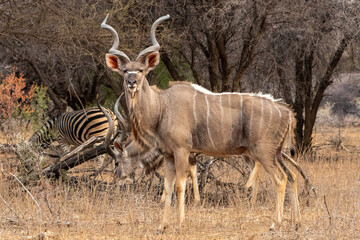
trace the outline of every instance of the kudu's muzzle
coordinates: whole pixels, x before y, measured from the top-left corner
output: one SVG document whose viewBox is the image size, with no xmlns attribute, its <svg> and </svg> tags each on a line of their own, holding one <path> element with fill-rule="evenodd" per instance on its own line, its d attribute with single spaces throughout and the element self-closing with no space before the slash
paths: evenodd
<svg viewBox="0 0 360 240">
<path fill-rule="evenodd" d="M 136 74 L 132 74 L 134 73 L 130 74 L 129 75 L 127 80 L 127 84 L 128 90 L 130 91 L 132 98 L 134 94 L 137 90 Z"/>
<path fill-rule="evenodd" d="M 136 85 L 136 80 L 134 79 L 128 79 L 128 87 L 131 88 L 135 88 L 137 84 Z"/>
<path fill-rule="evenodd" d="M 116 178 L 117 178 L 121 180 L 123 180 L 127 178 L 128 178 L 128 174 L 125 173 L 123 169 L 124 169 L 119 163 L 117 160 L 115 163 L 115 173 L 114 171 Z"/>
</svg>

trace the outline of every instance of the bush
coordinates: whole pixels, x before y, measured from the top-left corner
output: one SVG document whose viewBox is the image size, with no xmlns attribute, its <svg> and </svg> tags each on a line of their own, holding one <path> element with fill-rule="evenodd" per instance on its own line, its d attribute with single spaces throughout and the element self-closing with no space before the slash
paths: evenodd
<svg viewBox="0 0 360 240">
<path fill-rule="evenodd" d="M 11 73 L 5 76 L 1 75 L 0 94 L 0 118 L 4 119 L 8 119 L 10 117 L 14 117 L 19 116 L 23 113 L 31 112 L 30 107 L 31 102 L 34 97 L 34 86 L 30 86 L 27 90 L 26 84 L 26 80 L 23 76 L 23 72 L 20 72 L 17 77 L 16 71 L 16 67 L 13 67 Z"/>
</svg>

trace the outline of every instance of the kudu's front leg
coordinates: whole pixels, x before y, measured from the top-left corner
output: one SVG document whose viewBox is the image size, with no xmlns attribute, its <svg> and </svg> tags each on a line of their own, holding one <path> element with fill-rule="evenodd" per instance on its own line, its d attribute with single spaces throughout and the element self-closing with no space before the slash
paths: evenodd
<svg viewBox="0 0 360 240">
<path fill-rule="evenodd" d="M 197 205 L 200 201 L 200 196 L 198 184 L 197 175 L 196 157 L 192 155 L 190 155 L 189 160 L 189 171 L 192 182 L 194 198 L 194 204 Z M 165 191 L 163 191 L 160 202 L 164 202 L 165 200 Z M 164 187 L 166 183 L 166 177 L 164 180 Z"/>
<path fill-rule="evenodd" d="M 185 216 L 185 191 L 186 187 L 187 171 L 189 168 L 189 152 L 185 149 L 179 149 L 175 151 L 174 152 L 174 156 L 176 172 L 176 190 L 178 201 L 178 222 L 179 230 L 181 230 L 181 225 L 184 220 Z"/>
<path fill-rule="evenodd" d="M 169 215 L 171 207 L 172 194 L 173 192 L 175 180 L 176 171 L 175 170 L 174 158 L 172 157 L 166 157 L 164 162 L 165 164 L 165 169 L 164 190 L 163 194 L 164 202 L 164 206 L 163 219 L 161 225 L 160 225 L 158 230 L 162 233 L 168 225 L 169 223 Z"/>
</svg>

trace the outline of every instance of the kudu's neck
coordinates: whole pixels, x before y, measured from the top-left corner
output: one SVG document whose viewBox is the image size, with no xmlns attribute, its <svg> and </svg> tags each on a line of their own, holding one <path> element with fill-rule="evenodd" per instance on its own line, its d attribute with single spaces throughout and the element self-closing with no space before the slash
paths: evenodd
<svg viewBox="0 0 360 240">
<path fill-rule="evenodd" d="M 135 141 L 140 141 L 141 145 L 145 145 L 149 148 L 154 147 L 151 143 L 154 139 L 151 138 L 156 137 L 156 127 L 160 117 L 161 107 L 159 99 L 159 94 L 151 88 L 146 78 L 143 83 L 142 88 L 137 92 L 133 98 L 131 98 L 130 94 L 127 94 L 127 102 L 130 115 L 131 127 L 132 133 L 134 137 Z"/>
</svg>

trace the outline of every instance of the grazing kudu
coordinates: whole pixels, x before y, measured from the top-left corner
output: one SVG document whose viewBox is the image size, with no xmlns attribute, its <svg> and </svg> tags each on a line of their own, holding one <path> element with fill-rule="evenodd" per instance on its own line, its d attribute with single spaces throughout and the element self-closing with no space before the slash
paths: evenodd
<svg viewBox="0 0 360 240">
<path fill-rule="evenodd" d="M 246 152 L 272 176 L 277 187 L 277 194 L 276 209 L 278 223 L 282 220 L 286 184 L 288 179 L 292 182 L 292 197 L 295 213 L 295 220 L 300 223 L 300 214 L 297 189 L 296 175 L 284 164 L 281 153 L 284 142 L 289 140 L 292 133 L 295 121 L 293 112 L 286 104 L 274 99 L 269 95 L 246 93 L 213 93 L 195 84 L 180 82 L 173 83 L 167 90 L 157 91 L 150 87 L 146 77 L 149 72 L 156 67 L 160 60 L 159 45 L 155 37 L 155 31 L 158 24 L 170 16 L 164 16 L 155 21 L 151 29 L 151 40 L 153 45 L 140 52 L 134 62 L 127 55 L 118 49 L 119 41 L 116 31 L 104 21 L 102 27 L 108 29 L 114 37 L 114 43 L 106 57 L 106 62 L 109 68 L 123 76 L 126 101 L 130 114 L 131 128 L 134 140 L 141 144 L 161 149 L 165 157 L 165 199 L 163 219 L 159 228 L 162 232 L 168 224 L 169 214 L 171 207 L 171 198 L 175 182 L 178 201 L 178 222 L 180 228 L 185 216 L 184 211 L 184 197 L 190 153 L 201 153 L 214 156 L 223 157 L 238 155 Z M 120 161 L 122 177 L 127 176 L 129 169 L 127 159 Z M 252 172 L 249 181 L 255 179 Z"/>
<path fill-rule="evenodd" d="M 118 165 L 119 161 L 126 159 L 127 166 L 125 167 L 128 169 L 134 169 L 138 165 L 145 169 L 145 173 L 147 174 L 156 170 L 162 165 L 164 158 L 160 148 L 154 148 L 150 145 L 146 146 L 138 145 L 131 135 L 125 142 L 125 134 L 128 124 L 124 117 L 120 114 L 119 110 L 119 106 L 120 100 L 123 94 L 122 93 L 115 103 L 114 111 L 120 124 L 121 128 L 121 136 L 114 141 L 114 151 L 110 146 L 111 136 L 115 135 L 113 131 L 108 131 L 108 132 L 105 138 L 105 145 L 109 154 L 113 157 L 115 161 L 115 165 Z M 189 157 L 189 171 L 192 182 L 193 187 L 194 199 L 195 204 L 200 202 L 200 197 L 197 178 L 196 159 L 193 155 Z M 98 101 L 97 103 L 99 108 L 107 118 L 109 125 L 109 129 L 116 129 L 112 126 L 114 125 L 112 117 L 105 111 Z M 116 168 L 116 175 L 121 176 L 121 166 Z M 160 201 L 162 202 L 165 200 L 165 196 L 164 191 Z M 123 176 L 123 178 L 127 176 Z"/>
</svg>

